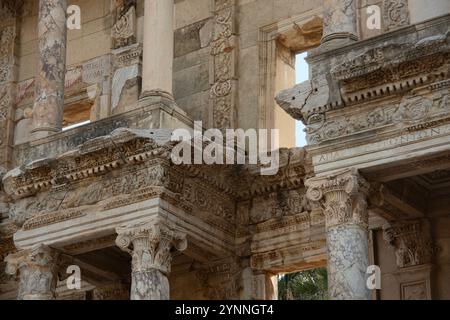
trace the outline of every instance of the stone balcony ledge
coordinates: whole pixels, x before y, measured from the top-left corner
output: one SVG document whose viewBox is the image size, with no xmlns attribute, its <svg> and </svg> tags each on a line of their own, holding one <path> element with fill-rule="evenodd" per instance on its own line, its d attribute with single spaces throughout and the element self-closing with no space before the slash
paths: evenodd
<svg viewBox="0 0 450 320">
<path fill-rule="evenodd" d="M 153 129 L 164 128 L 170 129 L 183 128 L 193 128 L 193 122 L 183 111 L 178 108 L 173 108 L 162 102 L 152 102 L 148 103 L 143 103 L 140 107 L 130 111 L 112 116 L 75 128 L 65 131 L 60 132 L 44 138 L 31 141 L 14 146 L 13 163 L 13 167 L 17 167 L 39 159 L 55 157 L 77 147 L 89 140 L 99 137 L 108 135 L 115 130 L 119 128 Z"/>
</svg>

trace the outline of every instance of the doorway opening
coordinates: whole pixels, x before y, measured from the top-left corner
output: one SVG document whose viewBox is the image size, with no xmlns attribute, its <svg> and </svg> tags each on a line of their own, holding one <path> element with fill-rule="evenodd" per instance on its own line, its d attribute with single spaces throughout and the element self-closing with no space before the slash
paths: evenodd
<svg viewBox="0 0 450 320">
<path fill-rule="evenodd" d="M 278 300 L 328 300 L 328 280 L 326 267 L 321 267 L 319 268 L 311 269 L 298 272 L 283 274 L 278 275 Z"/>
</svg>

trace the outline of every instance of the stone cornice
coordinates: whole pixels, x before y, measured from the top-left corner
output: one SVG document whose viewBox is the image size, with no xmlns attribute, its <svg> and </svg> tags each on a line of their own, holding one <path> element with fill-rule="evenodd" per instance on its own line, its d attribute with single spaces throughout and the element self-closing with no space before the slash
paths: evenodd
<svg viewBox="0 0 450 320">
<path fill-rule="evenodd" d="M 73 150 L 54 158 L 38 160 L 8 172 L 3 178 L 4 189 L 8 194 L 16 198 L 22 198 L 53 188 L 103 174 L 121 167 L 141 163 L 151 159 L 158 158 L 169 161 L 171 148 L 170 131 L 166 130 L 149 131 L 130 129 L 117 129 L 109 135 L 90 140 Z"/>
<path fill-rule="evenodd" d="M 444 22 L 449 20 L 450 15 L 429 22 L 420 26 L 408 27 L 401 32 L 395 31 L 386 36 L 356 42 L 355 44 L 313 56 L 308 59 L 312 66 L 327 64 L 332 71 L 323 71 L 327 74 L 314 75 L 312 80 L 295 86 L 279 93 L 276 99 L 278 104 L 293 117 L 309 125 L 310 117 L 354 104 L 358 104 L 383 98 L 402 92 L 437 83 L 448 78 L 450 73 L 448 61 L 450 54 L 450 31 L 444 29 Z M 440 26 L 438 30 L 431 29 L 436 26 Z M 424 29 L 420 34 L 418 29 Z M 436 36 L 437 31 L 442 33 Z"/>
</svg>

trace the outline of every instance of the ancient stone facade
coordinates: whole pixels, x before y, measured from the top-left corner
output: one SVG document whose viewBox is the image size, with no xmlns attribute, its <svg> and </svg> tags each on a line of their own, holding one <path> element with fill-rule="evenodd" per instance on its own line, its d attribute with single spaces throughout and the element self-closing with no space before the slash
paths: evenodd
<svg viewBox="0 0 450 320">
<path fill-rule="evenodd" d="M 0 299 L 61 299 L 102 300 L 125 299 L 277 299 L 277 275 L 327 266 L 330 299 L 448 299 L 450 234 L 450 122 L 450 6 L 447 0 L 435 0 L 432 5 L 416 0 L 302 0 L 131 0 L 69 1 L 80 6 L 82 29 L 66 30 L 66 0 L 0 1 Z M 192 129 L 195 121 L 203 121 L 204 129 L 280 129 L 279 169 L 274 175 L 261 175 L 262 164 L 175 165 L 171 154 L 177 142 L 171 140 L 174 129 Z M 309 80 L 295 86 L 295 55 L 308 50 Z M 295 119 L 305 124 L 308 146 L 295 148 Z M 368 288 L 368 266 L 380 266 L 381 290 Z M 370 29 L 368 7 L 379 7 L 380 28 Z"/>
</svg>

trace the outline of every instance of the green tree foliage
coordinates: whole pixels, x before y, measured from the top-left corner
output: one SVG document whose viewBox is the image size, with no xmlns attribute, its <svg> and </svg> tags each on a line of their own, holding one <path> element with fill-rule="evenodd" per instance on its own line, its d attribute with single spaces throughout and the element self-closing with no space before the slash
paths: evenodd
<svg viewBox="0 0 450 320">
<path fill-rule="evenodd" d="M 280 300 L 328 300 L 328 292 L 327 272 L 326 268 L 318 268 L 316 269 L 308 270 L 301 272 L 283 275 L 279 277 L 279 281 L 278 285 L 279 295 L 278 294 Z"/>
</svg>

